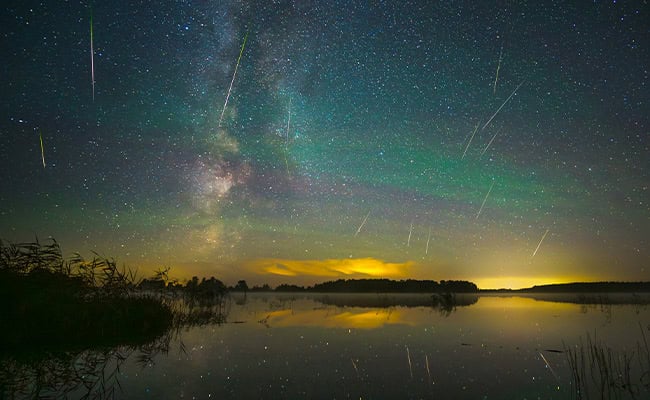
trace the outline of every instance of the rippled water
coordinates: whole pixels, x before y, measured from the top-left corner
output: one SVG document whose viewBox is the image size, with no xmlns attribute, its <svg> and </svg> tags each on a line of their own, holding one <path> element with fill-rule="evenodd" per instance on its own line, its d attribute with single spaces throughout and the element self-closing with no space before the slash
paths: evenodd
<svg viewBox="0 0 650 400">
<path fill-rule="evenodd" d="M 585 305 L 553 301 L 559 297 L 548 296 L 543 300 L 527 297 L 485 296 L 458 296 L 456 308 L 432 306 L 430 295 L 316 295 L 237 294 L 231 297 L 225 323 L 182 329 L 172 337 L 166 352 L 154 354 L 149 359 L 140 357 L 137 351 L 128 354 L 116 373 L 104 382 L 115 387 L 113 394 L 118 398 L 324 398 L 433 398 L 478 399 L 571 398 L 575 396 L 575 378 L 565 350 L 590 350 L 588 343 L 598 343 L 614 356 L 609 366 L 629 355 L 635 388 L 617 388 L 623 398 L 647 395 L 646 377 L 641 376 L 645 354 L 644 337 L 650 339 L 650 312 L 646 305 L 618 304 Z M 591 392 L 580 394 L 593 396 L 603 389 L 590 377 Z"/>
</svg>

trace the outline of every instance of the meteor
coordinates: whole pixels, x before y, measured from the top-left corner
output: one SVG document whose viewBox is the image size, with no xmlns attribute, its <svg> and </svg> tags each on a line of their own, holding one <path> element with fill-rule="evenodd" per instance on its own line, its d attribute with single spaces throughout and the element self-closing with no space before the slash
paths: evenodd
<svg viewBox="0 0 650 400">
<path fill-rule="evenodd" d="M 369 211 L 363 220 L 361 224 L 358 228 L 354 236 L 356 237 L 360 232 L 362 228 L 365 224 L 370 214 L 370 211 Z"/>
<path fill-rule="evenodd" d="M 290 128 L 291 116 L 291 98 L 289 98 L 288 113 L 288 117 L 286 135 L 286 145 L 288 145 Z"/>
<path fill-rule="evenodd" d="M 546 229 L 546 230 L 538 244 L 536 248 L 531 257 L 531 259 L 535 256 L 540 247 L 542 243 L 549 231 L 549 229 Z"/>
<path fill-rule="evenodd" d="M 480 126 L 480 121 L 476 126 L 471 136 L 469 141 L 466 146 L 462 156 L 460 160 L 464 159 L 464 158 L 471 143 L 477 131 L 479 126 Z"/>
<path fill-rule="evenodd" d="M 248 35 L 248 32 L 247 32 L 243 41 L 238 58 L 236 64 L 233 75 L 227 94 L 223 108 L 219 120 L 218 127 L 221 127 L 222 122 L 224 115 L 231 93 L 240 61 L 243 54 Z"/>
<path fill-rule="evenodd" d="M 498 80 L 500 67 L 502 62 L 503 50 L 503 42 L 502 44 L 499 57 L 498 65 L 497 67 L 495 79 L 493 87 L 493 92 L 495 95 L 496 91 L 496 88 Z"/>
<path fill-rule="evenodd" d="M 93 17 L 92 10 L 91 8 L 90 23 L 90 44 L 91 66 L 91 75 L 92 93 L 92 97 L 94 103 L 95 95 L 95 84 L 94 61 L 94 57 L 93 34 Z"/>
<path fill-rule="evenodd" d="M 522 81 L 517 87 L 497 110 L 481 129 L 482 132 L 490 123 L 493 119 L 500 111 L 509 101 L 519 88 L 523 85 L 524 81 Z"/>
<path fill-rule="evenodd" d="M 482 152 L 481 155 L 482 156 L 488 149 L 489 148 L 496 137 L 500 132 L 500 131 L 501 130 L 497 131 L 490 141 L 489 141 L 487 145 Z"/>
<path fill-rule="evenodd" d="M 44 148 L 42 136 L 42 134 L 39 130 L 40 145 L 41 149 L 42 160 L 43 168 L 47 167 L 46 166 L 45 160 L 44 157 Z"/>
<path fill-rule="evenodd" d="M 495 182 L 493 181 L 491 186 L 486 195 L 478 212 L 476 216 L 476 219 L 478 219 L 480 215 L 488 197 L 493 187 Z"/>
</svg>

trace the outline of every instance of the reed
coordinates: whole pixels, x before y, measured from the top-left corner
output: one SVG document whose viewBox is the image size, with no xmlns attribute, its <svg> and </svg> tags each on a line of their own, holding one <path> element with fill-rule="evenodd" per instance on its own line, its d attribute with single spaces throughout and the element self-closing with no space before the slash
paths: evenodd
<svg viewBox="0 0 650 400">
<path fill-rule="evenodd" d="M 643 342 L 637 342 L 636 349 L 626 350 L 617 350 L 587 334 L 585 341 L 581 337 L 579 343 L 573 346 L 564 346 L 568 364 L 571 370 L 574 399 L 628 399 L 646 398 L 650 393 L 650 351 L 643 327 L 639 325 Z"/>
<path fill-rule="evenodd" d="M 182 329 L 194 326 L 225 323 L 230 307 L 229 297 L 222 282 L 212 278 L 183 291 L 180 298 L 176 290 L 163 289 L 159 293 L 140 289 L 142 280 L 131 269 L 120 267 L 114 259 L 103 257 L 96 253 L 89 262 L 77 253 L 67 259 L 63 257 L 59 244 L 52 239 L 47 243 L 34 242 L 16 244 L 0 241 L 0 327 L 0 394 L 0 398 L 113 398 L 119 388 L 119 368 L 124 361 L 133 355 L 136 362 L 145 365 L 152 363 L 157 354 L 169 352 L 170 342 L 177 340 Z M 169 268 L 156 270 L 153 281 L 162 281 L 162 288 L 167 288 Z M 185 348 L 179 339 L 181 351 Z"/>
<path fill-rule="evenodd" d="M 45 349 L 78 348 L 138 342 L 142 340 L 150 340 L 162 334 L 171 325 L 173 316 L 169 305 L 159 299 L 135 294 L 137 279 L 135 273 L 125 267 L 120 268 L 115 260 L 95 255 L 91 261 L 85 261 L 78 253 L 67 259 L 63 257 L 59 244 L 53 239 L 44 245 L 38 241 L 18 244 L 0 242 L 0 326 L 4 327 L 0 332 L 0 348 L 15 354 L 18 348 L 26 352 L 37 352 Z"/>
</svg>

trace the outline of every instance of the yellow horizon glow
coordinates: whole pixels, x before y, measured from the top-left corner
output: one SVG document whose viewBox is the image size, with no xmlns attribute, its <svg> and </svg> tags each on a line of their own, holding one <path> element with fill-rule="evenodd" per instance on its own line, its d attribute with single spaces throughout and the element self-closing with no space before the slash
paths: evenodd
<svg viewBox="0 0 650 400">
<path fill-rule="evenodd" d="M 214 276 L 228 284 L 233 284 L 242 278 L 253 285 L 267 283 L 272 286 L 284 283 L 310 286 L 330 280 L 341 279 L 378 279 L 382 278 L 398 280 L 405 279 L 430 280 L 465 280 L 475 283 L 479 289 L 520 289 L 540 285 L 613 280 L 613 277 L 582 275 L 519 275 L 469 276 L 466 272 L 455 275 L 427 270 L 428 268 L 414 261 L 390 262 L 370 257 L 365 258 L 309 260 L 277 258 L 261 258 L 244 262 L 242 269 L 233 269 L 205 262 L 196 264 L 188 263 L 173 267 L 170 275 L 182 282 L 193 276 L 205 277 Z M 163 264 L 159 263 L 144 264 L 140 263 L 139 271 L 152 271 L 149 273 L 145 272 L 143 276 L 148 277 Z"/>
<path fill-rule="evenodd" d="M 537 285 L 562 284 L 578 282 L 585 282 L 594 281 L 593 277 L 589 278 L 582 276 L 556 276 L 552 277 L 544 276 L 496 276 L 494 277 L 485 277 L 472 280 L 480 289 L 520 289 L 529 288 Z"/>
<path fill-rule="evenodd" d="M 351 259 L 299 260 L 295 259 L 258 259 L 248 263 L 248 269 L 257 274 L 285 276 L 290 277 L 303 276 L 338 278 L 369 277 L 380 278 L 407 278 L 414 264 L 411 260 L 403 263 L 391 263 L 373 258 L 357 258 Z"/>
</svg>

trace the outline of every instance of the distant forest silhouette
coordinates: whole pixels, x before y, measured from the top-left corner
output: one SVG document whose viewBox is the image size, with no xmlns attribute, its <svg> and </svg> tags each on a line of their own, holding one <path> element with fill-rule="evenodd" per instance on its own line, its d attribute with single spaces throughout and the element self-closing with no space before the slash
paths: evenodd
<svg viewBox="0 0 650 400">
<path fill-rule="evenodd" d="M 274 289 L 267 284 L 249 287 L 245 280 L 239 280 L 235 286 L 227 286 L 221 281 L 213 277 L 200 279 L 195 276 L 184 284 L 166 281 L 161 276 L 149 279 L 143 279 L 138 288 L 149 290 L 161 290 L 166 288 L 184 290 L 200 294 L 207 292 L 209 293 L 242 292 L 303 292 L 326 293 L 478 293 L 478 287 L 472 282 L 457 280 L 443 280 L 439 282 L 431 280 L 415 280 L 411 279 L 398 281 L 386 279 L 342 279 L 320 283 L 310 286 L 301 286 L 290 284 L 280 284 Z"/>
<path fill-rule="evenodd" d="M 242 292 L 289 292 L 322 293 L 637 293 L 650 293 L 650 282 L 583 282 L 541 285 L 519 289 L 479 289 L 475 283 L 462 280 L 417 280 L 413 279 L 401 280 L 379 279 L 342 279 L 317 283 L 312 286 L 300 286 L 293 284 L 280 284 L 275 289 L 267 284 L 249 287 L 245 280 L 239 280 L 235 286 L 227 286 L 221 281 L 213 277 L 199 279 L 195 277 L 183 284 L 176 281 L 166 281 L 158 277 L 142 280 L 139 287 L 143 289 L 155 290 L 172 289 L 187 290 L 193 293 L 202 294 L 206 292 L 211 293 Z"/>
<path fill-rule="evenodd" d="M 279 292 L 304 292 L 327 293 L 478 293 L 478 287 L 472 282 L 456 280 L 443 280 L 439 282 L 431 280 L 416 280 L 410 279 L 406 280 L 372 279 L 340 279 L 338 280 L 325 282 L 306 287 L 288 284 L 282 284 L 276 287 L 274 291 Z M 234 291 L 245 291 L 247 287 L 245 281 L 241 281 L 234 287 L 230 289 Z M 260 287 L 253 287 L 250 291 L 269 291 L 273 290 L 267 284 Z"/>
<path fill-rule="evenodd" d="M 538 285 L 528 288 L 513 290 L 509 289 L 485 290 L 481 290 L 487 292 L 507 292 L 540 293 L 623 293 L 646 292 L 650 292 L 650 282 L 621 282 L 607 281 L 605 282 L 581 282 L 557 284 Z"/>
</svg>

